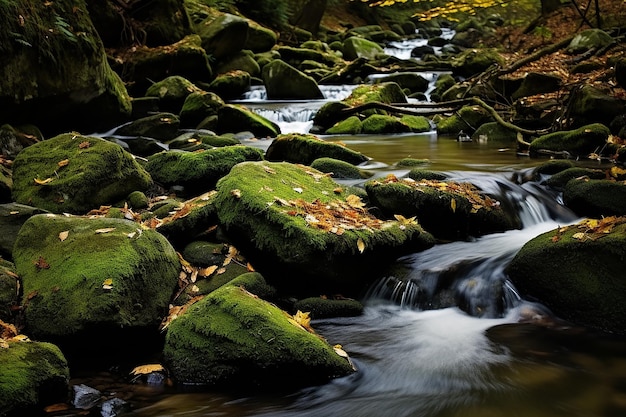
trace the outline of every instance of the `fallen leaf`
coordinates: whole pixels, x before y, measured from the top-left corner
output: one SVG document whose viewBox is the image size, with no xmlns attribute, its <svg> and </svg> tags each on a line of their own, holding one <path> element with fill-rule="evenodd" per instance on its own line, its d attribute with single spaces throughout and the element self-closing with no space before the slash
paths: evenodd
<svg viewBox="0 0 626 417">
<path fill-rule="evenodd" d="M 299 187 L 295 187 L 292 189 L 298 193 L 302 193 L 303 191 L 303 189 Z"/>
<path fill-rule="evenodd" d="M 238 199 L 241 198 L 241 191 L 238 189 L 234 189 L 230 191 L 231 195 Z"/>
<path fill-rule="evenodd" d="M 38 270 L 45 269 L 49 269 L 50 267 L 50 266 L 42 256 L 39 256 L 38 260 L 34 262 L 35 265 Z"/>
<path fill-rule="evenodd" d="M 456 201 L 455 199 L 451 199 L 450 206 L 451 204 L 451 208 L 453 212 L 454 214 L 456 210 Z"/>
<path fill-rule="evenodd" d="M 69 163 L 69 159 L 66 159 L 62 160 L 57 163 L 59 167 L 64 167 L 68 165 Z"/>
<path fill-rule="evenodd" d="M 363 253 L 365 249 L 365 244 L 364 242 L 360 237 L 357 241 L 357 247 L 360 253 Z"/>
<path fill-rule="evenodd" d="M 346 197 L 346 201 L 348 205 L 354 208 L 363 208 L 365 205 L 361 199 L 361 198 L 353 194 L 351 194 Z"/>
<path fill-rule="evenodd" d="M 105 290 L 111 290 L 113 287 L 113 282 L 112 278 L 108 278 L 103 281 L 102 288 Z"/>
<path fill-rule="evenodd" d="M 214 273 L 218 268 L 218 266 L 216 265 L 211 265 L 211 266 L 204 268 L 203 268 L 198 271 L 198 275 L 202 277 L 208 277 Z"/>
<path fill-rule="evenodd" d="M 310 312 L 303 312 L 299 310 L 298 310 L 296 314 L 293 317 L 296 322 L 306 329 L 310 331 L 314 330 L 310 327 L 310 323 L 311 319 L 310 316 Z"/>
<path fill-rule="evenodd" d="M 90 147 L 90 142 L 88 141 L 84 141 L 80 143 L 79 146 L 80 149 L 85 149 Z"/>
<path fill-rule="evenodd" d="M 141 365 L 134 368 L 130 373 L 132 376 L 145 375 L 155 372 L 165 372 L 165 368 L 162 365 L 158 364 L 148 364 L 146 365 Z"/>
<path fill-rule="evenodd" d="M 41 180 L 37 178 L 34 179 L 34 182 L 39 185 L 45 185 L 53 181 L 53 178 L 50 178 L 50 177 L 43 180 Z"/>
<path fill-rule="evenodd" d="M 69 234 L 69 231 L 63 231 L 59 233 L 59 237 L 60 241 L 62 241 L 66 240 Z"/>
<path fill-rule="evenodd" d="M 95 230 L 95 233 L 98 234 L 103 234 L 108 233 L 116 229 L 117 228 L 112 227 L 110 228 L 103 228 Z"/>
<path fill-rule="evenodd" d="M 574 239 L 581 240 L 584 240 L 586 236 L 585 233 L 581 232 L 579 232 L 572 235 L 573 240 Z"/>
</svg>

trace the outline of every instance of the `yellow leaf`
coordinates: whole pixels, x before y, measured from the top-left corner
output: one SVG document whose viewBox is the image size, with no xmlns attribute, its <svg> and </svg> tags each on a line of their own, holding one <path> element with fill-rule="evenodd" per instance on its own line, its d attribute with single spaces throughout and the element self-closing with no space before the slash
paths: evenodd
<svg viewBox="0 0 626 417">
<path fill-rule="evenodd" d="M 295 321 L 302 326 L 306 328 L 310 328 L 310 321 L 311 321 L 309 312 L 303 312 L 299 310 L 298 310 L 296 314 L 293 316 Z"/>
<path fill-rule="evenodd" d="M 397 214 L 395 214 L 394 217 L 400 224 L 405 225 L 417 224 L 416 217 L 416 216 L 411 217 L 409 218 L 405 218 L 404 216 Z"/>
<path fill-rule="evenodd" d="M 141 365 L 134 368 L 130 373 L 131 375 L 135 376 L 142 375 L 146 375 L 155 372 L 165 372 L 165 370 L 163 366 L 159 364 L 149 364 L 147 365 Z"/>
<path fill-rule="evenodd" d="M 363 253 L 365 248 L 365 244 L 363 240 L 360 237 L 357 241 L 357 247 L 360 253 Z"/>
<path fill-rule="evenodd" d="M 365 206 L 365 203 L 362 202 L 361 198 L 356 195 L 352 194 L 351 194 L 346 197 L 346 201 L 348 205 L 354 208 L 361 208 Z"/>
<path fill-rule="evenodd" d="M 26 342 L 30 341 L 29 337 L 25 335 L 21 334 L 15 336 L 8 340 L 18 342 Z"/>
<path fill-rule="evenodd" d="M 572 235 L 573 240 L 574 239 L 581 240 L 584 240 L 586 236 L 585 233 L 581 232 L 579 232 Z"/>
<path fill-rule="evenodd" d="M 59 237 L 60 241 L 62 241 L 66 240 L 69 234 L 69 231 L 63 231 L 59 233 Z"/>
<path fill-rule="evenodd" d="M 69 163 L 69 159 L 66 159 L 62 160 L 57 163 L 59 167 L 63 167 L 68 165 Z"/>
<path fill-rule="evenodd" d="M 231 195 L 238 199 L 241 198 L 241 190 L 237 189 L 234 189 L 230 191 Z"/>
<path fill-rule="evenodd" d="M 198 275 L 202 277 L 207 277 L 213 274 L 218 268 L 218 266 L 216 265 L 211 265 L 211 266 L 204 268 L 203 268 L 198 271 Z"/>
<path fill-rule="evenodd" d="M 451 199 L 450 206 L 451 204 L 451 208 L 453 212 L 454 214 L 456 210 L 456 201 L 455 199 Z"/>
<path fill-rule="evenodd" d="M 105 290 L 111 290 L 113 287 L 113 280 L 110 278 L 106 279 L 105 279 L 102 285 L 102 288 Z"/>
<path fill-rule="evenodd" d="M 103 228 L 95 230 L 95 233 L 98 234 L 103 234 L 111 232 L 112 231 L 116 229 L 113 227 L 111 228 Z"/>
<path fill-rule="evenodd" d="M 50 177 L 43 180 L 41 180 L 37 178 L 34 179 L 34 182 L 39 185 L 45 185 L 53 181 L 53 178 L 50 178 Z"/>
</svg>

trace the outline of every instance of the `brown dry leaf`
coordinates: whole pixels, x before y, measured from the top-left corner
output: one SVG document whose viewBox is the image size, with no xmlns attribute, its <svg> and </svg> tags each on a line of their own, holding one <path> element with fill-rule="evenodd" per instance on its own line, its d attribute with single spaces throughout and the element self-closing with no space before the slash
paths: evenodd
<svg viewBox="0 0 626 417">
<path fill-rule="evenodd" d="M 347 203 L 350 207 L 359 209 L 365 207 L 365 203 L 361 200 L 361 198 L 353 194 L 351 194 L 346 197 L 346 201 Z"/>
<path fill-rule="evenodd" d="M 58 236 L 60 240 L 61 241 L 62 241 L 66 240 L 69 234 L 69 231 L 61 231 Z"/>
<path fill-rule="evenodd" d="M 109 227 L 111 228 L 103 228 L 95 230 L 95 233 L 98 234 L 105 234 L 115 230 L 117 228 L 113 227 Z"/>
<path fill-rule="evenodd" d="M 8 349 L 9 347 L 9 346 L 8 342 L 3 339 L 0 339 L 0 349 Z"/>
<path fill-rule="evenodd" d="M 0 339 L 10 339 L 16 336 L 17 336 L 18 332 L 17 327 L 16 329 L 15 325 L 8 323 L 3 322 L 5 321 L 0 320 Z"/>
<path fill-rule="evenodd" d="M 70 409 L 70 405 L 66 403 L 57 403 L 45 407 L 44 410 L 47 413 L 57 413 L 62 411 L 66 411 Z"/>
<path fill-rule="evenodd" d="M 218 266 L 216 265 L 211 265 L 211 266 L 204 268 L 199 269 L 198 271 L 198 275 L 202 277 L 208 277 L 214 273 L 218 268 Z"/>
<path fill-rule="evenodd" d="M 250 272 L 255 272 L 255 270 L 253 266 L 248 262 L 246 266 L 247 271 Z"/>
<path fill-rule="evenodd" d="M 36 178 L 34 178 L 34 182 L 39 185 L 44 185 L 48 184 L 54 180 L 54 179 L 49 177 L 43 180 Z"/>
<path fill-rule="evenodd" d="M 50 267 L 50 266 L 42 256 L 39 256 L 38 260 L 33 262 L 38 270 L 45 269 L 49 269 Z"/>
<path fill-rule="evenodd" d="M 68 165 L 69 163 L 69 159 L 65 159 L 60 161 L 56 164 L 60 167 L 64 167 Z"/>
<path fill-rule="evenodd" d="M 90 142 L 88 141 L 83 141 L 78 145 L 80 149 L 86 149 L 90 147 Z"/>
</svg>

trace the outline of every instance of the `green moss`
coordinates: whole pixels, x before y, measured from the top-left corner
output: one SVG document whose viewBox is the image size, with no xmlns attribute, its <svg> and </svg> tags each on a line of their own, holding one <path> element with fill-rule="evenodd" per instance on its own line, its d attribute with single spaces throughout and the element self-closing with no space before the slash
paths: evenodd
<svg viewBox="0 0 626 417">
<path fill-rule="evenodd" d="M 342 101 L 350 106 L 355 106 L 370 102 L 379 102 L 387 104 L 396 103 L 405 103 L 407 102 L 405 94 L 397 83 L 389 82 L 370 85 L 360 85 L 354 89 L 348 97 Z"/>
<path fill-rule="evenodd" d="M 437 122 L 437 132 L 440 134 L 446 134 L 457 135 L 462 130 L 469 133 L 474 131 L 484 123 L 493 121 L 491 116 L 484 108 L 477 106 L 463 106 L 458 112 L 458 114 L 445 118 Z"/>
<path fill-rule="evenodd" d="M 370 177 L 373 174 L 368 173 L 349 163 L 331 158 L 320 158 L 315 160 L 311 163 L 311 167 L 322 172 L 331 174 L 333 178 L 352 179 L 361 179 Z"/>
<path fill-rule="evenodd" d="M 29 218 L 20 229 L 15 244 L 13 254 L 17 271 L 23 281 L 24 294 L 30 294 L 25 314 L 27 326 L 32 336 L 59 335 L 73 334 L 94 323 L 110 324 L 116 327 L 156 326 L 167 311 L 168 303 L 177 283 L 180 266 L 177 255 L 168 241 L 155 231 L 139 229 L 133 221 L 115 219 L 70 217 L 41 214 Z M 107 279 L 112 279 L 111 289 L 102 288 Z M 67 232 L 67 238 L 61 239 L 61 232 Z"/>
<path fill-rule="evenodd" d="M 412 168 L 407 175 L 407 177 L 417 181 L 424 180 L 432 180 L 443 181 L 447 179 L 447 176 L 444 174 L 439 172 L 427 170 L 422 168 Z"/>
<path fill-rule="evenodd" d="M 18 154 L 13 164 L 13 197 L 16 202 L 41 208 L 56 213 L 64 212 L 81 214 L 99 206 L 112 204 L 124 198 L 133 191 L 143 191 L 152 185 L 152 179 L 145 169 L 138 164 L 134 158 L 117 144 L 95 137 L 87 137 L 76 134 L 64 134 L 28 147 Z M 37 180 L 45 182 L 40 185 Z"/>
<path fill-rule="evenodd" d="M 18 279 L 13 263 L 0 258 L 0 321 L 10 322 L 12 317 L 12 310 L 11 308 L 18 305 L 18 290 L 19 286 Z"/>
<path fill-rule="evenodd" d="M 582 216 L 595 217 L 618 215 L 626 215 L 626 186 L 623 182 L 599 179 L 574 179 L 567 182 L 563 194 L 563 203 L 577 214 Z"/>
<path fill-rule="evenodd" d="M 405 115 L 400 118 L 400 121 L 409 127 L 411 132 L 417 133 L 430 131 L 432 129 L 431 124 L 429 119 L 423 116 Z"/>
<path fill-rule="evenodd" d="M 536 181 L 540 179 L 542 175 L 553 175 L 566 169 L 574 167 L 574 163 L 570 160 L 550 160 L 540 165 L 533 169 L 532 174 L 532 178 Z"/>
<path fill-rule="evenodd" d="M 201 91 L 194 91 L 186 96 L 180 110 L 180 116 L 181 124 L 186 127 L 191 127 L 195 128 L 199 123 L 207 117 L 218 114 L 219 109 L 226 103 L 216 93 Z"/>
<path fill-rule="evenodd" d="M 563 189 L 569 180 L 581 177 L 585 177 L 593 179 L 606 179 L 606 171 L 598 169 L 593 169 L 578 167 L 572 167 L 559 172 L 553 175 L 545 181 L 545 184 L 551 187 L 559 189 Z"/>
<path fill-rule="evenodd" d="M 178 382 L 186 383 L 244 387 L 263 386 L 271 382 L 271 386 L 291 386 L 322 382 L 331 378 L 349 374 L 355 371 L 346 360 L 335 353 L 331 346 L 321 338 L 290 322 L 290 316 L 275 306 L 259 298 L 240 286 L 227 285 L 220 288 L 190 307 L 185 314 L 171 322 L 166 337 L 166 342 L 163 354 L 168 367 Z"/>
<path fill-rule="evenodd" d="M 604 146 L 610 134 L 609 128 L 596 122 L 595 124 L 587 125 L 571 131 L 560 131 L 547 134 L 539 137 L 532 141 L 529 149 L 531 153 L 536 154 L 541 150 L 546 150 L 558 152 L 565 151 L 569 152 L 572 156 L 586 156 L 592 152 L 596 152 Z"/>
<path fill-rule="evenodd" d="M 430 164 L 431 162 L 430 160 L 426 159 L 406 158 L 404 158 L 396 162 L 396 167 L 403 168 L 419 167 Z"/>
<path fill-rule="evenodd" d="M 303 134 L 293 133 L 291 134 L 282 134 L 275 138 L 268 148 L 265 155 L 265 159 L 269 161 L 284 161 L 309 165 L 316 159 L 326 157 L 344 161 L 352 164 L 357 165 L 368 160 L 367 157 L 342 145 L 324 141 L 313 135 L 309 134 Z"/>
<path fill-rule="evenodd" d="M 240 145 L 193 152 L 167 151 L 156 154 L 150 157 L 146 166 L 147 170 L 155 181 L 165 186 L 178 185 L 184 187 L 184 191 L 187 195 L 211 190 L 220 178 L 228 173 L 233 166 L 244 161 L 258 161 L 263 159 L 263 153 L 258 149 Z"/>
<path fill-rule="evenodd" d="M 566 229 L 554 230 L 540 235 L 525 244 L 508 266 L 505 271 L 525 297 L 536 299 L 551 309 L 557 316 L 575 323 L 601 330 L 623 334 L 626 333 L 626 301 L 623 297 L 626 293 L 626 282 L 623 278 L 623 261 L 626 257 L 626 225 L 620 224 L 610 233 L 602 233 L 601 237 L 588 233 L 589 228 L 572 226 Z M 585 233 L 581 239 L 574 237 L 577 233 Z"/>
<path fill-rule="evenodd" d="M 404 133 L 410 132 L 411 128 L 402 122 L 397 117 L 379 114 L 373 114 L 365 119 L 362 124 L 363 133 L 374 134 Z"/>
<path fill-rule="evenodd" d="M 334 125 L 328 129 L 327 129 L 325 133 L 330 135 L 339 134 L 357 134 L 361 133 L 362 129 L 362 124 L 360 119 L 356 116 L 352 116 L 338 122 Z"/>
<path fill-rule="evenodd" d="M 220 108 L 218 114 L 217 129 L 219 134 L 232 133 L 236 133 L 246 131 L 251 131 L 257 138 L 275 137 L 280 134 L 280 127 L 275 123 L 251 111 L 244 106 L 227 104 Z"/>
<path fill-rule="evenodd" d="M 0 349 L 0 415 L 39 415 L 42 407 L 58 402 L 65 402 L 67 398 L 70 374 L 67 362 L 59 348 L 51 343 L 39 342 L 14 342 L 9 344 L 9 347 Z"/>
</svg>

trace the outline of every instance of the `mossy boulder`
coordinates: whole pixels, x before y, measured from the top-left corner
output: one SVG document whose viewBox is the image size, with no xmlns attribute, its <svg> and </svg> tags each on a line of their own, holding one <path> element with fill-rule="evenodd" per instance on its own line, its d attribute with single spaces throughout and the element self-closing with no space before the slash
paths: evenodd
<svg viewBox="0 0 626 417">
<path fill-rule="evenodd" d="M 436 102 L 441 101 L 443 95 L 445 91 L 446 91 L 452 87 L 456 84 L 456 80 L 454 78 L 451 74 L 444 73 L 439 75 L 436 80 L 434 86 L 434 90 L 430 94 L 431 100 Z"/>
<path fill-rule="evenodd" d="M 349 61 L 352 61 L 358 58 L 365 58 L 369 60 L 375 59 L 379 56 L 384 54 L 383 48 L 377 43 L 361 37 L 351 36 L 344 40 L 343 45 L 343 50 L 344 58 Z"/>
<path fill-rule="evenodd" d="M 235 164 L 246 161 L 258 161 L 263 159 L 263 153 L 259 149 L 241 145 L 236 145 L 193 152 L 177 151 L 167 151 L 156 154 L 150 157 L 145 167 L 152 177 L 154 181 L 166 187 L 178 186 L 182 187 L 184 194 L 189 195 L 197 194 L 211 190 L 220 178 L 227 174 Z"/>
<path fill-rule="evenodd" d="M 387 104 L 398 103 L 406 103 L 407 99 L 406 96 L 399 85 L 394 82 L 386 82 L 370 85 L 360 85 L 355 88 L 347 98 L 342 101 L 349 106 L 355 106 L 371 102 L 379 102 Z"/>
<path fill-rule="evenodd" d="M 611 35 L 600 29 L 588 29 L 577 34 L 566 48 L 566 52 L 569 54 L 579 54 L 584 53 L 592 49 L 599 49 L 610 44 L 614 41 Z"/>
<path fill-rule="evenodd" d="M 563 190 L 565 186 L 570 180 L 578 178 L 595 179 L 606 179 L 606 174 L 605 170 L 580 167 L 571 167 L 556 173 L 547 179 L 544 183 L 549 186 L 558 190 Z"/>
<path fill-rule="evenodd" d="M 526 299 L 538 300 L 559 317 L 579 325 L 588 326 L 597 330 L 622 334 L 626 334 L 626 282 L 623 271 L 623 260 L 626 256 L 626 224 L 621 220 L 610 219 L 602 220 L 588 219 L 579 224 L 550 231 L 536 237 L 524 245 L 507 267 L 505 271 L 517 288 Z M 610 226 L 610 221 L 615 224 L 608 228 L 602 228 L 603 220 L 605 225 Z"/>
<path fill-rule="evenodd" d="M 349 134 L 353 135 L 358 134 L 362 132 L 362 122 L 358 116 L 351 116 L 347 118 L 336 123 L 331 127 L 327 129 L 325 133 L 330 135 L 345 134 Z"/>
<path fill-rule="evenodd" d="M 71 130 L 107 130 L 127 120 L 131 113 L 130 97 L 121 79 L 109 66 L 103 44 L 91 21 L 85 2 L 62 0 L 49 4 L 28 2 L 23 0 L 3 1 L 0 5 L 0 54 L 3 58 L 0 63 L 0 125 L 7 123 L 17 125 L 30 123 L 38 126 L 48 137 Z"/>
<path fill-rule="evenodd" d="M 258 274 L 250 274 L 237 280 L 237 284 L 223 286 L 189 307 L 185 313 L 171 322 L 167 330 L 166 341 L 163 352 L 164 360 L 175 381 L 181 384 L 216 386 L 223 388 L 235 387 L 239 389 L 270 390 L 278 386 L 291 388 L 324 383 L 334 378 L 349 375 L 355 371 L 350 362 L 335 351 L 325 340 L 298 324 L 289 314 L 254 294 L 253 287 L 263 278 Z"/>
<path fill-rule="evenodd" d="M 220 97 L 225 100 L 233 99 L 241 97 L 245 93 L 250 90 L 251 82 L 251 75 L 249 72 L 242 70 L 233 70 L 219 75 L 209 84 L 208 89 L 216 94 Z"/>
<path fill-rule="evenodd" d="M 260 53 L 269 51 L 277 44 L 278 36 L 274 31 L 266 27 L 262 26 L 258 23 L 248 19 L 248 36 L 243 46 L 244 49 L 248 49 L 255 53 Z"/>
<path fill-rule="evenodd" d="M 219 109 L 216 130 L 218 134 L 235 133 L 249 131 L 258 138 L 275 137 L 280 134 L 280 127 L 275 123 L 262 116 L 255 113 L 244 106 L 238 105 L 226 104 Z"/>
<path fill-rule="evenodd" d="M 308 48 L 302 48 L 287 46 L 280 46 L 275 49 L 280 55 L 280 59 L 281 59 L 288 64 L 295 67 L 299 67 L 303 61 L 315 61 L 330 67 L 344 63 L 342 59 L 332 52 L 324 52 Z"/>
<path fill-rule="evenodd" d="M 468 77 L 484 71 L 493 65 L 504 65 L 505 63 L 504 59 L 495 48 L 482 48 L 480 49 L 468 49 L 452 59 L 452 69 L 455 75 L 458 75 Z"/>
<path fill-rule="evenodd" d="M 51 343 L 30 341 L 16 341 L 8 343 L 8 347 L 0 347 L 0 415 L 11 417 L 43 415 L 45 407 L 55 404 L 67 402 L 69 389 L 70 373 L 67 361 L 63 354 L 58 347 Z"/>
<path fill-rule="evenodd" d="M 520 86 L 512 95 L 512 99 L 516 100 L 520 98 L 526 97 L 542 93 L 549 93 L 558 90 L 561 86 L 563 82 L 560 76 L 550 74 L 530 72 L 523 79 Z"/>
<path fill-rule="evenodd" d="M 313 125 L 310 130 L 310 133 L 325 133 L 327 129 L 329 129 L 339 122 L 340 122 L 346 118 L 342 113 L 342 110 L 350 108 L 350 106 L 346 103 L 338 101 L 331 101 L 322 105 L 313 118 Z"/>
<path fill-rule="evenodd" d="M 204 120 L 208 117 L 218 115 L 220 108 L 225 105 L 224 100 L 216 92 L 196 91 L 186 96 L 186 97 L 179 114 L 180 124 L 183 128 L 195 128 Z"/>
<path fill-rule="evenodd" d="M 623 115 L 626 111 L 625 101 L 606 91 L 601 90 L 592 85 L 585 85 L 580 89 L 575 91 L 572 95 L 570 106 L 570 117 L 573 118 L 576 127 L 587 124 L 600 123 L 609 126 L 616 117 Z"/>
<path fill-rule="evenodd" d="M 243 71 L 249 73 L 251 77 L 257 78 L 261 76 L 261 68 L 256 60 L 252 51 L 247 50 L 244 50 L 228 55 L 220 59 L 220 61 L 216 63 L 214 69 L 216 74 L 225 74 L 234 71 Z"/>
<path fill-rule="evenodd" d="M 402 89 L 408 89 L 411 93 L 422 92 L 426 92 L 429 86 L 429 81 L 421 75 L 413 72 L 396 72 L 382 77 L 377 79 L 378 82 L 394 82 L 398 84 Z"/>
<path fill-rule="evenodd" d="M 234 167 L 229 174 L 218 182 L 215 203 L 220 221 L 228 238 L 266 279 L 279 290 L 307 296 L 331 293 L 356 294 L 363 290 L 380 268 L 403 253 L 422 250 L 433 245 L 434 241 L 417 223 L 406 225 L 393 221 L 383 221 L 370 214 L 365 208 L 359 197 L 350 193 L 325 174 L 309 167 L 287 163 L 271 163 L 266 161 L 241 163 Z"/>
<path fill-rule="evenodd" d="M 580 216 L 594 217 L 620 215 L 626 215 L 626 186 L 620 181 L 597 179 L 579 178 L 581 179 L 573 179 L 567 182 L 563 191 L 563 204 Z"/>
<path fill-rule="evenodd" d="M 531 171 L 530 178 L 535 181 L 540 181 L 544 177 L 553 175 L 563 171 L 570 168 L 574 168 L 575 166 L 574 162 L 570 160 L 550 160 L 540 164 Z"/>
<path fill-rule="evenodd" d="M 298 100 L 313 99 L 322 99 L 324 96 L 314 79 L 288 64 L 280 59 L 276 59 L 266 65 L 263 69 L 263 80 L 267 93 L 268 99 L 294 99 Z"/>
<path fill-rule="evenodd" d="M 388 216 L 401 215 L 408 219 L 414 217 L 428 232 L 441 239 L 456 240 L 509 230 L 521 227 L 520 221 L 515 214 L 506 212 L 500 206 L 499 202 L 482 192 L 470 183 L 444 182 L 438 179 L 433 180 L 389 177 L 382 179 L 375 179 L 364 183 L 371 204 L 378 207 Z"/>
<path fill-rule="evenodd" d="M 180 268 L 178 256 L 169 242 L 161 235 L 153 230 L 140 228 L 136 223 L 129 220 L 41 214 L 29 218 L 21 228 L 16 240 L 13 253 L 16 269 L 22 280 L 24 294 L 28 294 L 28 301 L 24 307 L 25 333 L 40 340 L 53 342 L 84 355 L 110 348 L 112 352 L 139 350 L 146 347 L 141 335 L 157 336 L 160 323 L 167 314 L 170 300 L 176 290 Z M 134 347 L 131 340 L 137 343 Z"/>
<path fill-rule="evenodd" d="M 372 114 L 362 121 L 362 132 L 368 134 L 379 134 L 402 133 L 406 133 L 411 131 L 410 127 L 400 121 L 400 119 L 394 116 L 379 114 Z"/>
<path fill-rule="evenodd" d="M 120 136 L 137 137 L 144 137 L 156 139 L 161 141 L 165 141 L 173 139 L 178 135 L 180 124 L 180 119 L 176 114 L 168 113 L 159 113 L 140 118 L 135 120 L 116 129 L 115 134 Z"/>
<path fill-rule="evenodd" d="M 443 118 L 436 123 L 437 127 L 437 131 L 439 134 L 456 135 L 462 130 L 468 133 L 474 133 L 476 129 L 484 123 L 493 122 L 493 117 L 483 108 L 479 106 L 463 106 L 458 112 L 458 114 Z"/>
<path fill-rule="evenodd" d="M 362 154 L 337 143 L 327 142 L 314 135 L 308 134 L 291 133 L 278 135 L 272 142 L 265 153 L 265 160 L 276 162 L 283 161 L 300 164 L 309 165 L 315 160 L 324 157 L 340 160 L 355 165 L 365 162 L 369 159 Z"/>
<path fill-rule="evenodd" d="M 177 114 L 179 113 L 186 99 L 191 93 L 201 91 L 194 83 L 183 77 L 178 75 L 173 75 L 154 83 L 146 90 L 145 97 L 157 97 L 159 100 L 159 107 L 161 111 Z"/>
<path fill-rule="evenodd" d="M 556 152 L 567 152 L 574 157 L 586 157 L 591 153 L 596 152 L 604 146 L 610 134 L 609 128 L 604 125 L 597 123 L 586 125 L 574 130 L 553 132 L 539 137 L 532 141 L 529 148 L 530 153 L 536 155 L 542 150 L 546 150 Z"/>
<path fill-rule="evenodd" d="M 334 179 L 362 179 L 371 177 L 373 175 L 347 162 L 331 158 L 323 158 L 319 158 L 313 161 L 310 166 L 319 171 L 330 174 Z"/>
<path fill-rule="evenodd" d="M 497 122 L 488 122 L 480 125 L 472 135 L 471 137 L 473 141 L 478 142 L 486 141 L 492 143 L 500 143 L 506 145 L 512 145 L 516 143 L 517 139 L 517 132 L 504 126 Z"/>
<path fill-rule="evenodd" d="M 152 179 L 145 169 L 127 152 L 118 145 L 96 137 L 83 136 L 76 134 L 63 134 L 24 149 L 15 159 L 13 166 L 13 197 L 16 202 L 33 206 L 56 213 L 63 212 L 81 214 L 104 205 L 110 205 L 124 198 L 133 191 L 146 191 L 152 184 Z"/>
<path fill-rule="evenodd" d="M 0 236 L 0 257 L 7 259 L 12 259 L 12 250 L 18 231 L 26 220 L 33 215 L 38 214 L 46 213 L 46 211 L 38 208 L 13 202 L 13 203 L 0 204 L 0 228 L 3 232 Z"/>
</svg>

